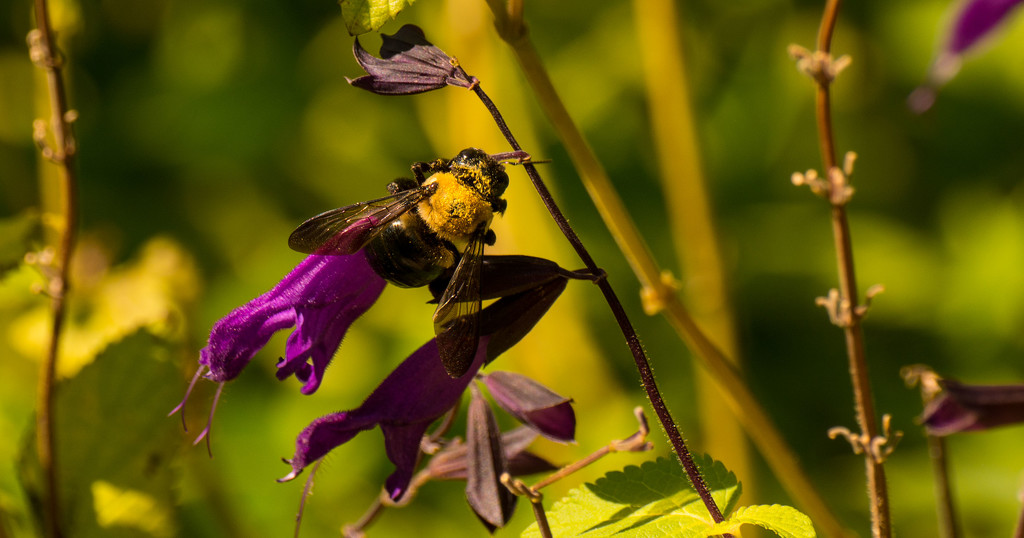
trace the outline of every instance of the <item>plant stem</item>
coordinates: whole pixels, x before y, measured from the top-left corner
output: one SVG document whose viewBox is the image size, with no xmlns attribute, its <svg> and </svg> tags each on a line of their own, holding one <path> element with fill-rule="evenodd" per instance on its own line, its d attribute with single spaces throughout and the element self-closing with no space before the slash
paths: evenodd
<svg viewBox="0 0 1024 538">
<path fill-rule="evenodd" d="M 656 383 L 647 357 L 635 331 L 607 278 L 600 278 L 596 282 L 610 308 L 631 351 L 643 385 L 653 408 L 668 436 L 691 482 L 716 523 L 725 519 L 715 503 L 661 395 Z M 588 270 L 595 274 L 602 273 L 557 205 L 533 164 L 527 161 L 522 165 L 549 212 Z M 497 108 L 477 83 L 472 89 L 491 113 L 499 128 L 515 151 L 523 151 L 511 132 Z"/>
<path fill-rule="evenodd" d="M 55 433 L 54 387 L 62 327 L 64 322 L 69 282 L 70 261 L 74 248 L 77 229 L 77 185 L 74 164 L 76 145 L 70 125 L 74 115 L 68 109 L 64 82 L 61 69 L 62 65 L 50 21 L 46 0 L 34 0 L 36 27 L 29 35 L 30 55 L 34 63 L 45 71 L 51 112 L 50 128 L 55 142 L 51 145 L 46 144 L 45 122 L 37 119 L 36 140 L 42 150 L 42 155 L 58 166 L 63 206 L 59 242 L 54 263 L 57 271 L 50 278 L 47 291 L 51 298 L 53 317 L 48 348 L 40 370 L 37 409 L 37 453 L 44 478 L 44 518 L 47 537 L 61 537 L 60 510 Z"/>
<path fill-rule="evenodd" d="M 932 463 L 937 509 L 939 521 L 939 537 L 944 538 L 957 538 L 959 534 L 953 502 L 946 455 L 944 438 L 938 436 L 926 435 L 930 459 Z"/>
<path fill-rule="evenodd" d="M 841 325 L 844 331 L 855 400 L 856 418 L 861 431 L 861 439 L 870 442 L 879 435 L 865 354 L 865 350 L 854 264 L 851 235 L 845 207 L 845 196 L 831 196 L 831 217 L 838 267 L 840 300 L 839 307 L 843 313 Z M 886 479 L 882 462 L 871 450 L 864 450 L 868 490 L 871 501 L 872 532 L 874 537 L 887 537 L 891 535 L 891 528 Z M 830 89 L 831 77 L 816 77 L 816 109 L 818 137 L 825 175 L 834 187 L 839 187 L 834 178 L 842 175 L 831 172 L 837 169 L 831 114 Z M 830 54 L 831 41 L 842 0 L 827 0 L 817 38 L 817 48 L 820 53 Z"/>
<path fill-rule="evenodd" d="M 713 344 L 695 322 L 671 285 L 662 278 L 662 272 L 619 198 L 606 173 L 566 110 L 528 36 L 507 31 L 511 26 L 500 0 L 488 0 L 496 19 L 495 24 L 500 35 L 511 47 L 538 101 L 557 132 L 595 205 L 641 284 L 646 298 L 664 308 L 662 312 L 687 346 L 723 389 L 721 393 L 725 402 L 733 411 L 775 475 L 800 507 L 809 515 L 825 536 L 839 537 L 847 534 L 801 468 L 796 456 L 744 380 L 732 365 L 732 361 Z"/>
<path fill-rule="evenodd" d="M 538 502 L 531 502 L 531 506 L 542 538 L 554 538 L 548 521 L 546 517 L 546 513 L 542 504 Z"/>
</svg>

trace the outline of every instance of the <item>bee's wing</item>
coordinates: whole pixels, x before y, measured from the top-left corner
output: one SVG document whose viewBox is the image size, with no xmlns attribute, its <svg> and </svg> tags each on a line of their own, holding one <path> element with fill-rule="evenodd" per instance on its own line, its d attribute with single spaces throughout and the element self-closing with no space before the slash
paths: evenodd
<svg viewBox="0 0 1024 538">
<path fill-rule="evenodd" d="M 441 297 L 433 317 L 435 333 L 441 360 L 448 374 L 453 377 L 460 377 L 468 371 L 476 354 L 479 336 L 479 314 L 481 309 L 480 288 L 481 263 L 488 224 L 483 222 L 473 234 L 467 245 L 448 285 Z"/>
<path fill-rule="evenodd" d="M 382 198 L 331 210 L 320 214 L 307 220 L 292 232 L 289 238 L 289 246 L 294 250 L 305 253 L 344 255 L 356 252 L 368 243 L 389 223 L 411 209 L 431 192 L 429 188 L 416 188 Z"/>
</svg>

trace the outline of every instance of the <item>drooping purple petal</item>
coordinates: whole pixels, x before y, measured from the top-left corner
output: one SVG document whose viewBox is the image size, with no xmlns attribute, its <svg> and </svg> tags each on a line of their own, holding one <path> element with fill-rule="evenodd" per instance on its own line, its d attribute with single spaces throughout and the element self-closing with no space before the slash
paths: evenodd
<svg viewBox="0 0 1024 538">
<path fill-rule="evenodd" d="M 376 58 L 363 49 L 356 38 L 353 51 L 357 61 L 368 75 L 348 80 L 351 85 L 382 95 L 403 95 L 419 93 L 441 88 L 449 85 L 470 88 L 473 82 L 457 64 L 455 60 L 427 41 L 421 29 L 413 25 L 405 25 L 392 36 L 382 34 L 381 58 Z"/>
<path fill-rule="evenodd" d="M 487 351 L 487 359 L 488 363 L 507 350 L 524 337 L 542 317 L 565 288 L 569 279 L 565 277 L 558 277 L 538 287 L 497 300 L 482 311 L 480 321 L 480 333 L 491 336 Z"/>
<path fill-rule="evenodd" d="M 940 380 L 944 392 L 929 403 L 924 412 L 922 420 L 931 435 L 942 436 L 964 431 L 982 430 L 1005 425 L 1024 422 L 1024 385 L 1007 385 L 995 386 L 967 385 L 951 380 Z"/>
<path fill-rule="evenodd" d="M 499 371 L 484 376 L 483 381 L 497 404 L 523 423 L 534 428 L 549 439 L 562 442 L 570 442 L 574 441 L 575 418 L 570 399 L 560 396 L 537 382 L 523 375 Z"/>
<path fill-rule="evenodd" d="M 501 442 L 501 435 L 491 409 L 475 385 L 470 388 L 472 395 L 468 409 L 466 438 L 467 454 L 467 481 L 465 490 L 468 503 L 482 523 L 491 531 L 497 528 L 504 527 L 513 514 L 517 497 L 500 482 L 501 475 L 507 471 L 507 464 Z"/>
<path fill-rule="evenodd" d="M 418 455 L 420 440 L 427 427 L 456 403 L 474 375 L 454 379 L 448 376 L 441 364 L 436 342 L 432 339 L 399 365 L 358 408 L 321 417 L 304 429 L 297 439 L 295 456 L 289 461 L 293 470 L 284 480 L 294 478 L 301 470 L 360 432 L 381 425 L 384 434 L 386 451 L 396 470 L 388 479 L 386 486 L 392 498 L 397 499 L 404 493 L 414 470 Z M 486 336 L 481 341 L 470 372 L 475 372 L 482 366 L 486 352 Z"/>
<path fill-rule="evenodd" d="M 279 364 L 278 377 L 282 379 L 294 373 L 303 382 L 302 393 L 310 394 L 318 388 L 325 370 L 349 326 L 375 302 L 386 283 L 369 265 L 362 252 L 351 255 L 341 256 L 310 255 L 306 258 L 271 290 L 228 314 L 213 326 L 207 346 L 200 353 L 200 364 L 209 368 L 208 379 L 222 383 L 235 378 L 276 331 L 295 326 L 295 330 L 288 339 L 285 357 Z"/>
</svg>

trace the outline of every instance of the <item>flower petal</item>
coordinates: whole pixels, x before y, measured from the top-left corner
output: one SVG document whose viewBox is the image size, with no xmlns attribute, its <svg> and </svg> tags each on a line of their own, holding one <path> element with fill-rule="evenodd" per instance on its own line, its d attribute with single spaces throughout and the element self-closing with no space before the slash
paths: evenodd
<svg viewBox="0 0 1024 538">
<path fill-rule="evenodd" d="M 1005 425 L 1024 422 L 1024 385 L 1011 385 L 991 386 L 967 385 L 951 380 L 946 379 L 940 381 L 944 391 L 928 404 L 921 419 L 931 435 L 942 436 L 963 431 L 982 430 Z"/>
<path fill-rule="evenodd" d="M 501 435 L 492 412 L 476 386 L 471 386 L 472 396 L 468 410 L 466 440 L 468 466 L 466 490 L 467 501 L 480 520 L 492 531 L 505 525 L 512 516 L 516 503 L 516 496 L 503 485 L 500 480 L 501 475 L 507 471 L 507 464 L 502 446 Z"/>
<path fill-rule="evenodd" d="M 279 365 L 278 378 L 295 374 L 305 383 L 301 391 L 308 394 L 318 389 L 323 373 L 351 323 L 375 302 L 387 283 L 373 271 L 362 252 L 344 256 L 311 255 L 306 258 L 271 290 L 228 314 L 212 327 L 208 344 L 200 353 L 200 363 L 210 369 L 206 377 L 214 381 L 223 382 L 235 378 L 276 331 L 296 326 L 286 346 L 286 357 Z M 307 358 L 312 360 L 312 366 L 307 364 Z"/>
<path fill-rule="evenodd" d="M 507 350 L 524 337 L 543 316 L 567 285 L 568 279 L 564 277 L 558 277 L 538 287 L 500 299 L 482 310 L 480 322 L 480 333 L 491 336 L 488 346 L 488 363 Z"/>
<path fill-rule="evenodd" d="M 426 40 L 422 30 L 415 25 L 405 25 L 392 36 L 382 34 L 381 58 L 376 58 L 364 50 L 356 38 L 353 49 L 356 60 L 369 75 L 349 80 L 352 85 L 381 95 L 402 95 L 420 93 L 451 85 L 470 88 L 473 82 L 452 58 Z"/>
<path fill-rule="evenodd" d="M 574 441 L 575 418 L 570 399 L 560 396 L 537 382 L 523 375 L 500 371 L 484 376 L 483 382 L 488 388 L 496 403 L 523 423 L 534 428 L 544 436 L 556 441 L 569 442 Z"/>
</svg>

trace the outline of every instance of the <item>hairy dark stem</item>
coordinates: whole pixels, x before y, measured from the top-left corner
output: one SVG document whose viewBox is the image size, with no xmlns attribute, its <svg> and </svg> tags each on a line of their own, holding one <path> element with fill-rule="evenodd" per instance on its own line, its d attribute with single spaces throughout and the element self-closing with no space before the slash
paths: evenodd
<svg viewBox="0 0 1024 538">
<path fill-rule="evenodd" d="M 631 351 L 643 385 L 654 410 L 671 441 L 674 449 L 695 489 L 701 498 L 715 522 L 720 522 L 725 518 L 715 503 L 673 419 L 662 398 L 657 386 L 647 357 L 636 333 L 625 311 L 607 279 L 600 279 L 596 281 L 622 332 Z M 523 163 L 526 172 L 549 212 L 588 270 L 596 274 L 600 270 L 587 250 L 560 210 L 533 164 L 527 161 Z M 473 90 L 493 116 L 494 120 L 514 151 L 522 150 L 497 108 L 477 83 Z"/>
<path fill-rule="evenodd" d="M 851 235 L 845 207 L 846 197 L 832 195 L 831 217 L 838 267 L 840 300 L 837 310 L 845 314 L 841 316 L 855 400 L 856 418 L 861 431 L 860 439 L 870 442 L 879 435 L 867 366 L 854 264 Z M 825 176 L 832 186 L 834 192 L 845 187 L 834 179 L 842 175 L 832 173 L 837 167 L 832 123 L 830 89 L 831 77 L 820 76 L 815 78 L 817 83 L 816 104 L 818 136 Z M 876 537 L 889 537 L 891 529 L 886 479 L 882 462 L 872 450 L 864 450 L 868 490 L 871 500 L 872 534 Z M 827 0 L 818 35 L 817 44 L 819 53 L 829 54 L 833 34 L 842 0 Z"/>
<path fill-rule="evenodd" d="M 55 444 L 54 385 L 61 333 L 65 316 L 70 261 L 76 239 L 77 219 L 77 198 L 74 159 L 76 147 L 70 125 L 73 118 L 68 108 L 59 52 L 51 25 L 46 0 L 33 0 L 37 28 L 30 33 L 28 39 L 31 58 L 46 74 L 51 115 L 49 125 L 54 141 L 53 145 L 46 145 L 46 123 L 38 119 L 36 127 L 36 140 L 42 150 L 43 156 L 56 164 L 59 169 L 62 200 L 62 225 L 54 263 L 55 273 L 50 277 L 47 292 L 52 298 L 53 319 L 48 350 L 40 370 L 37 409 L 37 452 L 44 479 L 44 516 L 46 535 L 53 537 L 61 536 L 59 493 Z"/>
</svg>

